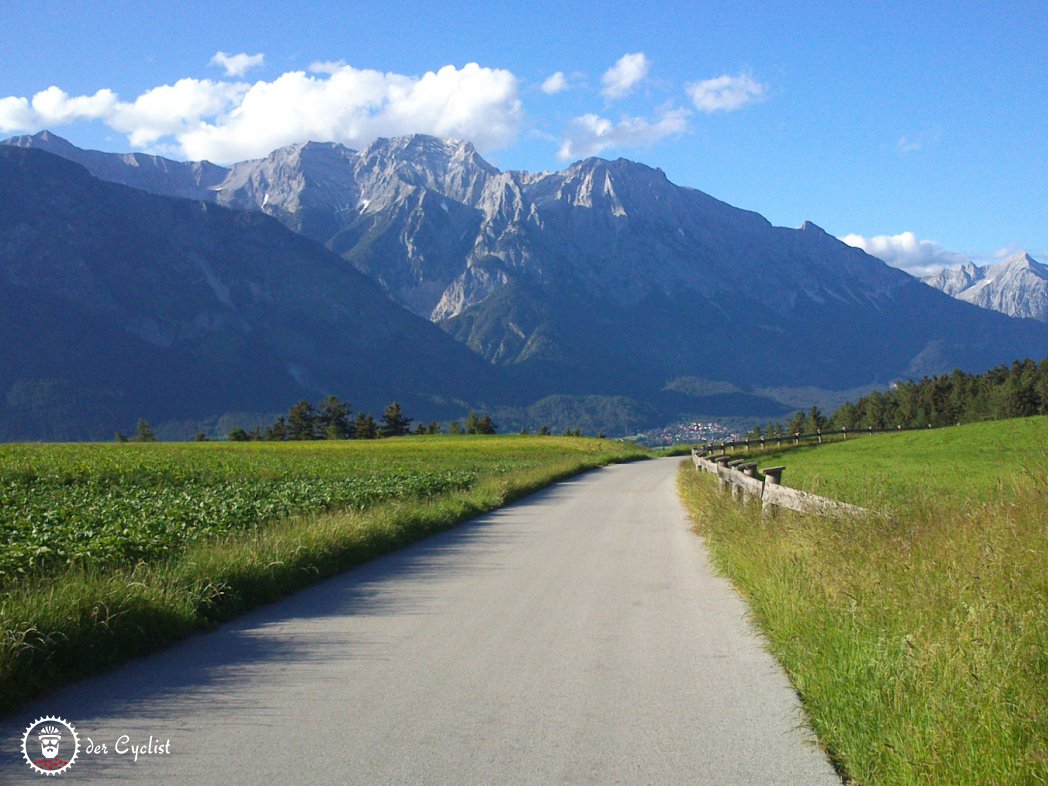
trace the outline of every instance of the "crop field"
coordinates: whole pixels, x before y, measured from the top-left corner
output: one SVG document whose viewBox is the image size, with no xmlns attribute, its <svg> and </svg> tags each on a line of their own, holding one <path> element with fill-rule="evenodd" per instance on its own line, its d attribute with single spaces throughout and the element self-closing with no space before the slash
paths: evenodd
<svg viewBox="0 0 1048 786">
<path fill-rule="evenodd" d="M 351 509 L 362 511 L 378 503 L 402 499 L 423 499 L 472 486 L 481 476 L 495 476 L 538 467 L 550 461 L 608 448 L 597 441 L 553 438 L 502 438 L 497 440 L 428 437 L 369 442 L 35 445 L 0 446 L 0 586 L 16 579 L 75 563 L 131 564 L 176 554 L 192 541 L 250 528 L 290 515 L 325 510 Z"/>
<path fill-rule="evenodd" d="M 648 456 L 642 448 L 604 440 L 554 437 L 424 436 L 371 441 L 248 443 L 33 445 L 0 445 L 0 712 L 49 685 L 97 671 L 286 594 L 302 586 L 457 523 L 585 468 Z"/>
<path fill-rule="evenodd" d="M 719 492 L 716 481 L 683 465 L 680 481 L 683 497 L 718 566 L 748 599 L 755 618 L 796 686 L 815 730 L 843 774 L 856 784 L 1048 784 L 1048 455 L 1048 418 L 1041 417 L 871 437 L 761 457 L 760 466 L 786 465 L 785 484 L 866 506 L 879 514 L 863 520 L 833 520 L 783 511 L 763 517 L 757 505 L 744 505 Z"/>
</svg>

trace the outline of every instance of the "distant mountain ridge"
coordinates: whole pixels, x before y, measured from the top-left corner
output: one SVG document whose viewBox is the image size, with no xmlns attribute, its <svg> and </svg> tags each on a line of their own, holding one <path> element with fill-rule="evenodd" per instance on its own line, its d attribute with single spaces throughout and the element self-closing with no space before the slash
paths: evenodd
<svg viewBox="0 0 1048 786">
<path fill-rule="evenodd" d="M 495 370 L 430 324 L 389 301 L 371 281 L 318 244 L 292 232 L 262 213 L 235 211 L 204 202 L 158 196 L 98 180 L 79 165 L 41 151 L 0 146 L 0 334 L 0 438 L 107 438 L 144 415 L 157 421 L 202 418 L 235 411 L 280 412 L 302 397 L 314 401 L 332 392 L 376 413 L 396 395 L 415 414 L 456 417 L 464 407 L 510 396 Z"/>
<path fill-rule="evenodd" d="M 735 208 L 696 190 L 672 185 L 663 172 L 628 160 L 585 159 L 558 173 L 501 172 L 484 160 L 470 143 L 418 135 L 378 140 L 359 152 L 335 143 L 310 142 L 279 148 L 266 158 L 238 163 L 227 169 L 207 163 L 187 163 L 139 154 L 123 155 L 81 151 L 47 131 L 10 139 L 5 144 L 43 149 L 84 164 L 94 176 L 156 193 L 210 200 L 233 208 L 261 210 L 337 252 L 380 283 L 397 302 L 436 322 L 456 316 L 509 283 L 573 278 L 591 291 L 628 306 L 657 288 L 667 295 L 683 287 L 708 297 L 750 286 L 753 276 L 774 271 L 777 285 L 790 284 L 789 292 L 751 292 L 752 297 L 777 303 L 832 286 L 837 296 L 862 298 L 904 285 L 906 278 L 879 262 L 878 275 L 868 275 L 872 259 L 856 252 L 825 266 L 818 255 L 808 260 L 820 269 L 805 269 L 779 253 L 780 243 L 794 238 L 798 230 L 774 228 L 760 215 Z M 800 230 L 824 234 L 810 223 Z"/>
<path fill-rule="evenodd" d="M 603 396 L 622 401 L 622 410 L 654 417 L 718 414 L 714 407 L 748 407 L 778 414 L 783 405 L 744 391 L 808 387 L 837 390 L 887 384 L 901 377 L 961 369 L 977 371 L 1020 357 L 1048 355 L 1048 325 L 1016 320 L 960 302 L 833 238 L 808 221 L 800 229 L 775 228 L 764 217 L 670 182 L 662 171 L 626 160 L 585 159 L 555 173 L 502 172 L 485 161 L 469 142 L 414 136 L 378 140 L 359 152 L 333 143 L 306 142 L 228 167 L 80 151 L 49 133 L 9 140 L 14 146 L 48 148 L 65 157 L 79 156 L 94 175 L 157 193 L 180 194 L 240 210 L 262 211 L 335 253 L 395 302 L 437 325 L 499 372 L 496 388 L 513 391 L 522 404 L 571 396 L 576 403 Z M 729 400 L 675 385 L 682 378 L 724 381 L 741 390 Z"/>
<path fill-rule="evenodd" d="M 1048 323 L 1048 266 L 1037 261 L 1025 252 L 1018 252 L 998 263 L 984 266 L 977 266 L 970 262 L 958 268 L 945 270 L 922 279 L 924 283 L 960 300 L 1015 317 L 1029 318 Z"/>
</svg>

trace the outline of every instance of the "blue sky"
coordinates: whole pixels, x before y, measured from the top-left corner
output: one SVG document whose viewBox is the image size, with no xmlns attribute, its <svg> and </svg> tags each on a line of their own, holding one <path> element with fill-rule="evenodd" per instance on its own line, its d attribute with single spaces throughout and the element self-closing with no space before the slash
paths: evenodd
<svg viewBox="0 0 1048 786">
<path fill-rule="evenodd" d="M 629 158 L 663 168 L 671 180 L 763 214 L 776 225 L 797 226 L 807 219 L 914 271 L 971 257 L 982 262 L 1019 247 L 1048 262 L 1048 3 L 616 3 L 612 2 L 454 3 L 28 2 L 9 0 L 0 11 L 0 136 L 49 128 L 80 146 L 116 151 L 139 150 L 226 162 L 256 156 L 306 135 L 359 146 L 375 136 L 414 131 L 472 138 L 490 161 L 503 168 L 551 171 L 588 154 Z"/>
</svg>

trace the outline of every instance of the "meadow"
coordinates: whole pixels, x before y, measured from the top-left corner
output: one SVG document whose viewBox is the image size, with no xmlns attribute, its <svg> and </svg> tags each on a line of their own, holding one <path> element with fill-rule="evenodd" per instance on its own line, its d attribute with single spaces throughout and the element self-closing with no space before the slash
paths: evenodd
<svg viewBox="0 0 1048 786">
<path fill-rule="evenodd" d="M 605 440 L 555 437 L 425 436 L 383 440 L 279 443 L 0 445 L 0 714 L 41 691 L 157 648 L 325 577 L 520 497 L 555 480 L 606 463 L 646 457 L 644 449 Z"/>
<path fill-rule="evenodd" d="M 683 464 L 679 484 L 698 531 L 705 538 L 717 566 L 744 594 L 773 651 L 791 676 L 815 730 L 843 775 L 855 784 L 1048 784 L 1048 454 L 1048 418 L 1041 417 L 870 437 L 762 456 L 759 466 L 786 465 L 785 484 L 862 505 L 878 513 L 865 520 L 834 520 L 782 511 L 763 516 L 758 505 L 737 503 L 719 491 L 716 480 Z"/>
</svg>

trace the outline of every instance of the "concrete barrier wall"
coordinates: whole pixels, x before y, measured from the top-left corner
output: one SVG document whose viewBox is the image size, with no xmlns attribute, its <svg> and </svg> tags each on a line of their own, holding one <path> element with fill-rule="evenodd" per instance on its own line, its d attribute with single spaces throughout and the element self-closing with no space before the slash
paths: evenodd
<svg viewBox="0 0 1048 786">
<path fill-rule="evenodd" d="M 716 462 L 693 451 L 692 456 L 694 465 L 698 470 L 718 475 L 722 489 L 731 490 L 733 497 L 740 498 L 748 497 L 761 500 L 762 506 L 780 507 L 800 512 L 833 517 L 861 517 L 870 515 L 870 511 L 864 508 L 788 487 L 755 477 L 728 465 L 722 456 Z"/>
</svg>

